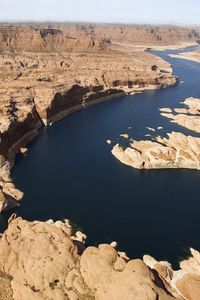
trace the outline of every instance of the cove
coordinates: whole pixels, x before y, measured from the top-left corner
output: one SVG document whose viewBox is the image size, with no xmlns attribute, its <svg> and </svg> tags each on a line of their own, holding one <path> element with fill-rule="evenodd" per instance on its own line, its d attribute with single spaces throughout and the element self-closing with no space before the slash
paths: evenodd
<svg viewBox="0 0 200 300">
<path fill-rule="evenodd" d="M 148 131 L 145 127 L 163 127 L 159 134 L 163 135 L 173 130 L 196 136 L 200 136 L 198 134 L 172 123 L 167 119 L 160 116 L 158 109 L 162 107 L 182 107 L 180 102 L 189 97 L 200 97 L 200 64 L 190 61 L 171 58 L 167 54 L 181 52 L 177 51 L 153 52 L 173 64 L 174 73 L 184 82 L 175 87 L 156 91 L 147 91 L 141 94 L 123 97 L 91 107 L 86 110 L 75 113 L 50 127 L 41 129 L 39 136 L 30 143 L 28 154 L 24 157 L 18 156 L 12 175 L 14 182 L 24 193 L 24 199 L 20 206 L 13 211 L 3 213 L 0 218 L 1 230 L 5 228 L 7 219 L 13 212 L 29 220 L 46 220 L 51 218 L 55 220 L 67 218 L 74 222 L 74 226 L 82 230 L 88 236 L 87 245 L 94 245 L 115 240 L 118 242 L 120 251 L 124 251 L 132 258 L 138 258 L 147 253 L 159 260 L 167 260 L 176 265 L 179 259 L 186 256 L 188 247 L 200 248 L 200 241 L 199 237 L 200 225 L 199 213 L 200 209 L 199 194 L 200 171 L 191 170 L 136 170 L 125 166 L 115 159 L 111 153 L 112 145 L 106 143 L 107 138 L 115 142 L 125 143 L 124 139 L 119 137 L 121 133 L 127 133 L 135 139 L 144 139 Z"/>
</svg>

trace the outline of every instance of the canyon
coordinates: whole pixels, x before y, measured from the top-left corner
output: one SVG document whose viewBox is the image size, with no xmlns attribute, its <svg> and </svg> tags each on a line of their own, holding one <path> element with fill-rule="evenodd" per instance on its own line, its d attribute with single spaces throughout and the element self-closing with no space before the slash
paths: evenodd
<svg viewBox="0 0 200 300">
<path fill-rule="evenodd" d="M 50 126 L 55 122 L 72 113 L 98 103 L 123 95 L 176 86 L 180 80 L 173 74 L 172 65 L 147 50 L 147 48 L 173 45 L 179 46 L 195 44 L 199 38 L 198 30 L 181 28 L 162 27 L 158 28 L 132 26 L 68 25 L 9 26 L 4 24 L 0 29 L 0 144 L 0 212 L 18 206 L 24 194 L 15 187 L 10 174 L 15 162 L 16 153 L 26 153 L 29 142 L 37 135 L 43 126 Z M 74 229 L 68 220 L 58 221 L 49 220 L 45 222 L 39 221 L 29 222 L 13 214 L 9 220 L 8 228 L 0 237 L 0 299 L 59 299 L 105 299 L 166 300 L 175 299 L 198 300 L 200 292 L 199 284 L 200 272 L 200 253 L 191 248 L 191 257 L 181 262 L 179 270 L 174 270 L 168 261 L 157 261 L 149 255 L 144 255 L 142 259 L 129 259 L 125 253 L 118 251 L 116 242 L 88 247 L 86 235 Z M 130 140 L 131 146 L 125 150 L 118 145 L 113 148 L 113 154 L 122 162 L 135 168 L 189 168 L 200 169 L 200 138 L 189 136 L 173 131 L 166 137 L 157 137 L 157 141 L 142 141 Z M 190 113 L 193 118 L 199 116 L 198 98 L 185 100 L 188 109 L 174 111 L 188 119 Z M 188 120 L 180 121 L 172 117 L 172 108 L 161 112 L 164 116 L 199 133 L 198 125 L 192 119 L 193 130 Z M 129 135 L 125 133 L 120 136 L 128 141 Z M 181 43 L 177 45 L 177 35 Z M 108 139 L 108 145 L 113 142 Z"/>
<path fill-rule="evenodd" d="M 17 206 L 24 194 L 15 188 L 10 177 L 10 170 L 14 164 L 15 154 L 21 152 L 29 141 L 38 134 L 38 130 L 44 125 L 49 125 L 76 111 L 96 103 L 108 100 L 114 97 L 145 90 L 163 88 L 176 85 L 178 80 L 173 74 L 170 64 L 150 53 L 143 50 L 121 45 L 113 45 L 105 39 L 96 38 L 84 28 L 67 28 L 63 33 L 60 29 L 42 29 L 26 27 L 1 26 L 0 31 L 0 68 L 0 95 L 1 99 L 0 116 L 0 128 L 1 132 L 0 149 L 0 211 Z M 66 48 L 55 48 L 60 43 Z M 71 29 L 71 38 L 65 31 Z M 30 45 L 32 49 L 27 49 Z"/>
</svg>

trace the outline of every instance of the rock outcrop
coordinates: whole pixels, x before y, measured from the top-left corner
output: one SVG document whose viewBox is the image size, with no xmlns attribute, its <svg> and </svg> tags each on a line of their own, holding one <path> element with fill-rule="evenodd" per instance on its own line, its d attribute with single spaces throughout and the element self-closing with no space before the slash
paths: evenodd
<svg viewBox="0 0 200 300">
<path fill-rule="evenodd" d="M 172 113 L 172 109 L 169 108 L 167 112 L 166 109 L 160 109 L 160 111 L 165 111 L 164 113 L 162 112 L 161 115 L 170 119 L 172 123 L 173 122 L 193 131 L 200 133 L 200 99 L 194 98 L 190 97 L 192 98 L 188 98 L 182 103 L 188 108 L 176 108 L 174 109 L 175 113 Z"/>
<path fill-rule="evenodd" d="M 163 300 L 183 299 L 176 288 L 172 288 L 163 275 L 156 271 L 156 268 L 149 267 L 145 262 L 139 259 L 127 260 L 123 259 L 115 249 L 110 245 L 106 244 L 102 244 L 97 247 L 89 247 L 84 250 L 82 242 L 74 241 L 71 236 L 71 228 L 68 222 L 54 222 L 50 220 L 47 222 L 28 222 L 20 218 L 10 220 L 9 226 L 0 239 L 0 272 L 9 278 L 14 300 L 38 299 L 84 299 L 115 300 L 119 299 L 150 300 L 154 300 L 158 299 Z"/>
<path fill-rule="evenodd" d="M 158 262 L 153 258 L 147 255 L 143 257 L 144 262 L 151 268 L 156 270 L 162 278 L 164 278 L 171 287 L 177 291 L 177 293 L 183 297 L 183 299 L 190 300 L 198 300 L 200 295 L 200 253 L 192 248 L 190 249 L 191 255 L 189 258 L 180 262 L 180 269 L 175 271 L 173 270 L 171 265 L 169 262 L 163 261 Z"/>
<path fill-rule="evenodd" d="M 142 259 L 133 259 L 123 258 L 120 253 L 115 249 L 116 243 L 109 244 L 100 244 L 98 247 L 90 246 L 86 248 L 84 244 L 86 236 L 77 231 L 76 238 L 72 235 L 72 228 L 67 220 L 54 222 L 53 220 L 42 222 L 37 221 L 29 222 L 13 216 L 7 229 L 0 238 L 0 281 L 2 284 L 0 287 L 0 299 L 26 300 L 61 299 L 83 299 L 114 300 L 128 299 L 141 300 L 154 300 L 158 299 L 163 300 L 195 300 L 199 299 L 200 291 L 199 279 L 200 275 L 200 253 L 192 248 L 191 251 L 192 257 L 180 263 L 180 270 L 174 271 L 170 263 L 163 261 L 157 261 L 150 256 L 146 255 Z M 2 299 L 1 295 L 6 295 Z"/>
<path fill-rule="evenodd" d="M 178 132 L 173 132 L 168 134 L 168 138 L 161 138 L 160 136 L 156 137 L 156 141 L 137 141 L 131 140 L 130 146 L 125 149 L 118 144 L 113 147 L 112 154 L 123 163 L 138 169 L 151 169 L 174 168 L 187 168 L 200 170 L 200 138 L 185 135 Z M 188 108 L 175 108 L 173 113 L 173 108 L 160 108 L 161 115 L 170 119 L 175 123 L 193 131 L 200 133 L 200 99 L 192 98 L 187 98 L 183 103 Z M 147 129 L 155 131 L 152 127 Z"/>
<path fill-rule="evenodd" d="M 151 141 L 138 141 L 132 140 L 130 146 L 124 150 L 119 144 L 115 145 L 112 150 L 112 154 L 119 160 L 123 163 L 134 168 L 141 169 L 152 169 L 175 168 L 184 168 L 195 169 L 200 170 L 200 138 L 189 136 L 185 136 L 183 133 L 173 132 L 168 134 L 168 138 L 156 137 L 157 142 Z"/>
</svg>

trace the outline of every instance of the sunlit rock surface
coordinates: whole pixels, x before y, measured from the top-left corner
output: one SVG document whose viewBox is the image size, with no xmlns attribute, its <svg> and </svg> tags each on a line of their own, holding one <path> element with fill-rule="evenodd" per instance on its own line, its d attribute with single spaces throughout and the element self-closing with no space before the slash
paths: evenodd
<svg viewBox="0 0 200 300">
<path fill-rule="evenodd" d="M 174 75 L 170 64 L 150 53 L 145 51 L 145 47 L 141 48 L 119 45 L 113 45 L 110 40 L 100 36 L 100 32 L 96 35 L 86 26 L 58 26 L 54 28 L 45 28 L 41 26 L 12 26 L 0 25 L 0 32 L 0 163 L 0 212 L 18 205 L 22 195 L 12 184 L 11 180 L 6 177 L 14 163 L 16 153 L 23 153 L 27 143 L 37 135 L 41 126 L 49 125 L 74 112 L 113 98 L 147 89 L 165 88 L 177 84 L 177 79 Z"/>
<path fill-rule="evenodd" d="M 200 170 L 200 138 L 189 136 L 185 136 L 183 133 L 173 132 L 169 133 L 167 138 L 163 138 L 159 137 L 156 138 L 157 142 L 151 141 L 138 141 L 132 140 L 130 146 L 124 149 L 118 144 L 114 146 L 112 150 L 112 154 L 119 160 L 123 163 L 134 168 L 141 169 L 152 169 L 175 168 L 182 168 L 195 169 Z"/>
<path fill-rule="evenodd" d="M 198 266 L 199 252 L 195 252 L 194 256 L 191 258 L 192 264 L 188 261 L 182 262 L 180 271 L 174 271 L 169 263 L 165 262 L 159 262 L 149 256 L 144 256 L 144 260 L 136 259 L 131 260 L 122 258 L 112 245 L 102 244 L 97 247 L 91 246 L 83 249 L 84 244 L 80 243 L 72 239 L 71 226 L 67 220 L 63 222 L 50 220 L 46 222 L 38 222 L 40 221 L 29 222 L 13 216 L 10 221 L 9 227 L 0 238 L 0 271 L 8 281 L 9 290 L 14 300 L 37 299 L 102 299 L 119 300 L 123 299 L 146 300 L 154 300 L 159 299 L 164 300 L 183 299 L 182 294 L 187 299 L 193 299 L 198 287 L 195 290 L 188 288 L 192 279 L 195 285 L 199 271 Z M 176 281 L 177 276 L 177 272 L 183 272 L 185 277 L 178 275 L 179 281 Z M 81 246 L 82 252 L 78 254 Z M 5 287 L 0 287 L 0 290 Z"/>
<path fill-rule="evenodd" d="M 170 109 L 167 111 L 161 113 L 162 116 L 171 119 L 171 122 L 173 122 L 193 131 L 200 133 L 200 99 L 191 97 L 192 98 L 188 98 L 182 103 L 188 108 L 176 108 L 174 109 L 175 113 L 171 113 L 174 112 Z M 160 111 L 164 111 L 164 109 L 160 109 Z"/>
</svg>

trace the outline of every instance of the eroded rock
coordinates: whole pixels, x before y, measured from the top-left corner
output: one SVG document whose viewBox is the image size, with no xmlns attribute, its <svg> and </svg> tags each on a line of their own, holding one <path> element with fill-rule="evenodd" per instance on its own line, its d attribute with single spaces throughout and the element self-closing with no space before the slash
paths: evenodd
<svg viewBox="0 0 200 300">
<path fill-rule="evenodd" d="M 165 280 L 157 271 L 147 266 L 142 260 L 136 259 L 128 261 L 122 258 L 112 246 L 107 244 L 103 244 L 96 247 L 88 247 L 80 256 L 76 245 L 68 232 L 63 227 L 69 228 L 69 223 L 50 220 L 47 222 L 38 222 L 40 221 L 29 222 L 14 216 L 10 220 L 9 226 L 0 239 L 0 271 L 2 271 L 10 276 L 11 291 L 14 300 L 39 299 L 80 299 L 119 300 L 123 299 L 146 300 L 154 300 L 158 299 L 165 300 L 181 299 Z"/>
<path fill-rule="evenodd" d="M 173 132 L 168 134 L 168 138 L 156 137 L 157 142 L 149 141 L 136 141 L 132 140 L 131 147 L 126 148 L 125 150 L 118 144 L 114 146 L 112 150 L 112 154 L 119 160 L 123 163 L 129 166 L 139 169 L 151 169 L 174 168 L 184 168 L 195 169 L 200 170 L 200 138 L 189 136 L 185 136 L 183 133 Z"/>
<path fill-rule="evenodd" d="M 190 97 L 192 98 L 188 98 L 182 103 L 188 108 L 178 108 L 174 109 L 175 113 L 177 114 L 167 113 L 166 109 L 165 108 L 165 113 L 161 113 L 162 116 L 171 119 L 171 122 L 173 122 L 193 131 L 200 133 L 200 99 L 194 98 Z M 159 109 L 163 112 L 164 110 Z M 168 112 L 173 112 L 170 108 L 171 111 Z"/>
<path fill-rule="evenodd" d="M 103 101 L 108 101 L 112 98 L 147 89 L 157 89 L 176 85 L 178 80 L 173 74 L 172 66 L 160 58 L 146 51 L 144 47 L 140 49 L 121 45 L 116 47 L 109 40 L 97 36 L 86 26 L 62 26 L 58 28 L 45 28 L 34 26 L 2 26 L 0 28 L 0 82 L 0 182 L 5 181 L 1 179 L 2 167 L 7 163 L 10 170 L 14 165 L 16 153 L 25 153 L 27 149 L 27 143 L 36 136 L 43 125 L 51 125 L 55 122 L 72 113 Z M 22 195 L 16 188 L 7 185 L 2 188 L 5 192 L 5 196 L 0 205 L 0 212 L 16 204 Z M 13 198 L 15 202 L 8 200 L 6 193 Z M 156 71 L 152 69 L 152 64 L 156 66 Z"/>
</svg>

